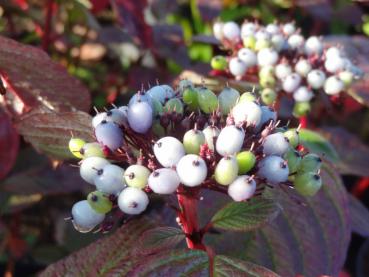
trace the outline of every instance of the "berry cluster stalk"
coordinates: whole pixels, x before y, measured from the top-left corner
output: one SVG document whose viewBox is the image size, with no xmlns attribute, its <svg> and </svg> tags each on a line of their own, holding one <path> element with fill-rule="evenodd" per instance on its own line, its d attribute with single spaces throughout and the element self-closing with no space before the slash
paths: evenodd
<svg viewBox="0 0 369 277">
<path fill-rule="evenodd" d="M 187 245 L 189 249 L 197 249 L 206 251 L 206 247 L 202 242 L 202 235 L 200 231 L 197 212 L 198 206 L 198 189 L 193 189 L 187 190 L 179 187 L 177 195 L 178 203 L 180 208 L 179 215 L 180 224 L 184 233 L 185 233 Z"/>
</svg>

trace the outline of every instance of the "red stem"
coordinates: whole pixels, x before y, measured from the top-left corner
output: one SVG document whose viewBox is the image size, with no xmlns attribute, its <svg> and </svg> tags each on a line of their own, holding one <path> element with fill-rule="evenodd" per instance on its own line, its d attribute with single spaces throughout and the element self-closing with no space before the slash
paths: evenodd
<svg viewBox="0 0 369 277">
<path fill-rule="evenodd" d="M 308 121 L 306 116 L 303 116 L 299 118 L 299 122 L 302 129 L 305 128 L 307 128 L 307 125 Z"/>
<path fill-rule="evenodd" d="M 42 49 L 47 52 L 50 42 L 51 23 L 51 22 L 53 14 L 53 10 L 54 0 L 48 0 L 46 10 L 46 14 L 44 30 L 42 40 Z"/>
<path fill-rule="evenodd" d="M 369 177 L 362 177 L 354 186 L 351 191 L 352 191 L 352 194 L 359 198 L 361 198 L 366 190 L 369 188 Z"/>
<path fill-rule="evenodd" d="M 197 212 L 198 196 L 199 190 L 196 188 L 187 189 L 180 187 L 177 194 L 178 203 L 180 208 L 179 217 L 181 224 L 182 229 L 186 235 L 186 239 L 187 245 L 189 249 L 197 249 L 206 251 L 206 246 L 202 242 L 202 234 L 199 227 L 198 217 Z"/>
</svg>

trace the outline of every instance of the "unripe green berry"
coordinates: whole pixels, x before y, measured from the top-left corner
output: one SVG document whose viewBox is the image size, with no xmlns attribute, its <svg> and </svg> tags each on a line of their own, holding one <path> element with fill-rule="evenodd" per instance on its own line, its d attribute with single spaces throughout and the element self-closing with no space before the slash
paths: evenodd
<svg viewBox="0 0 369 277">
<path fill-rule="evenodd" d="M 245 92 L 240 96 L 239 101 L 238 103 L 247 102 L 252 102 L 256 100 L 256 97 L 254 93 L 250 92 Z"/>
<path fill-rule="evenodd" d="M 158 137 L 162 137 L 165 136 L 165 131 L 164 127 L 160 124 L 160 122 L 156 120 L 156 121 L 153 122 L 152 129 L 153 133 Z"/>
<path fill-rule="evenodd" d="M 352 83 L 354 79 L 354 74 L 352 72 L 348 71 L 343 71 L 341 72 L 340 72 L 338 76 L 339 76 L 340 80 L 346 85 L 344 86 L 350 86 Z"/>
<path fill-rule="evenodd" d="M 243 44 L 245 48 L 249 48 L 253 50 L 255 49 L 256 43 L 256 38 L 253 36 L 248 36 L 243 39 Z"/>
<path fill-rule="evenodd" d="M 212 69 L 219 70 L 224 70 L 226 69 L 228 64 L 226 58 L 223 56 L 218 55 L 218 56 L 213 57 L 211 60 L 211 65 Z"/>
<path fill-rule="evenodd" d="M 206 142 L 205 137 L 205 136 L 202 131 L 192 129 L 186 132 L 183 138 L 183 145 L 187 154 L 199 154 L 201 145 L 202 145 Z"/>
<path fill-rule="evenodd" d="M 227 186 L 228 185 L 232 183 L 236 178 L 238 174 L 238 165 L 237 160 L 233 157 L 225 157 L 220 160 L 217 165 L 215 169 L 214 175 L 215 179 L 219 184 Z"/>
<path fill-rule="evenodd" d="M 256 51 L 260 51 L 260 50 L 265 48 L 269 48 L 271 45 L 270 41 L 266 39 L 258 39 L 255 44 L 255 49 Z"/>
<path fill-rule="evenodd" d="M 169 100 L 168 100 L 165 105 L 164 108 L 164 112 L 174 112 L 178 114 L 183 114 L 183 104 L 181 100 L 177 98 L 173 98 Z"/>
<path fill-rule="evenodd" d="M 260 79 L 268 77 L 274 77 L 274 72 L 275 70 L 273 66 L 271 65 L 266 65 L 268 66 L 263 66 L 259 71 L 259 79 Z"/>
<path fill-rule="evenodd" d="M 274 88 L 276 84 L 276 80 L 274 76 L 263 76 L 259 81 L 260 85 L 264 88 Z"/>
<path fill-rule="evenodd" d="M 261 93 L 261 98 L 264 104 L 265 103 L 266 105 L 270 105 L 274 103 L 277 97 L 277 93 L 272 89 L 270 88 L 264 88 Z"/>
<path fill-rule="evenodd" d="M 302 158 L 298 171 L 299 173 L 306 172 L 311 172 L 315 173 L 319 171 L 321 167 L 322 163 L 322 159 L 317 155 L 313 153 L 310 153 L 306 155 Z"/>
<path fill-rule="evenodd" d="M 315 173 L 309 172 L 305 173 L 295 176 L 294 185 L 295 188 L 298 193 L 304 196 L 313 196 L 318 192 L 322 185 L 322 181 L 320 176 Z"/>
<path fill-rule="evenodd" d="M 78 138 L 71 138 L 69 142 L 69 149 L 72 154 L 76 157 L 82 159 L 83 157 L 83 156 L 80 151 L 81 151 L 82 147 L 87 143 L 83 140 Z"/>
<path fill-rule="evenodd" d="M 196 89 L 192 87 L 187 87 L 189 88 L 184 89 L 182 96 L 183 96 L 183 102 L 188 106 L 191 111 L 195 110 L 200 107 L 199 106 L 198 97 L 198 93 Z"/>
<path fill-rule="evenodd" d="M 300 153 L 297 151 L 291 148 L 290 148 L 283 156 L 286 161 L 287 161 L 290 173 L 295 173 L 298 169 L 300 165 L 302 159 Z"/>
<path fill-rule="evenodd" d="M 95 191 L 90 193 L 89 193 L 87 197 L 87 200 L 90 206 L 98 213 L 106 214 L 107 213 L 112 210 L 113 205 L 108 196 L 103 193 L 99 191 Z"/>
<path fill-rule="evenodd" d="M 102 148 L 100 144 L 95 142 L 91 143 L 86 143 L 82 148 L 80 152 L 82 155 L 84 159 L 91 157 L 98 157 L 105 158 L 105 156 Z"/>
<path fill-rule="evenodd" d="M 291 147 L 296 148 L 299 144 L 299 134 L 297 130 L 295 129 L 290 129 L 285 132 L 284 131 L 284 136 L 288 139 L 291 146 Z"/>
<path fill-rule="evenodd" d="M 137 165 L 132 165 L 127 168 L 124 175 L 125 175 L 125 181 L 128 186 L 137 188 L 142 189 L 147 185 L 147 181 L 150 174 L 150 173 L 149 169 L 144 166 L 136 164 Z"/>
<path fill-rule="evenodd" d="M 202 87 L 198 88 L 198 100 L 200 108 L 203 112 L 209 114 L 216 110 L 218 107 L 218 99 L 217 97 L 212 91 L 205 87 Z"/>
<path fill-rule="evenodd" d="M 244 151 L 239 153 L 238 153 L 236 157 L 238 165 L 238 174 L 240 175 L 244 174 L 248 172 L 254 167 L 256 162 L 256 158 L 254 154 L 250 151 Z"/>
<path fill-rule="evenodd" d="M 304 116 L 311 110 L 311 107 L 310 102 L 295 102 L 295 104 L 293 110 L 293 114 L 295 117 L 299 117 Z"/>
<path fill-rule="evenodd" d="M 155 98 L 151 98 L 151 99 L 153 106 L 153 114 L 154 116 L 161 115 L 163 112 L 163 106 L 160 101 L 159 101 Z"/>
</svg>

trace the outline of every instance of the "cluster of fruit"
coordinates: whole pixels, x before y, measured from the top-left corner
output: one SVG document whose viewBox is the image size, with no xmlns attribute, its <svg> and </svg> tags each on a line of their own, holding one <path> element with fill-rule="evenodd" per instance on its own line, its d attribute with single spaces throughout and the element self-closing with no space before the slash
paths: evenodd
<svg viewBox="0 0 369 277">
<path fill-rule="evenodd" d="M 93 185 L 96 190 L 90 193 L 85 200 L 76 203 L 72 209 L 72 218 L 75 228 L 82 232 L 90 231 L 104 221 L 105 215 L 116 208 L 129 215 L 140 214 L 146 209 L 149 202 L 148 193 L 162 194 L 189 193 L 194 190 L 209 189 L 227 194 L 235 201 L 244 201 L 261 193 L 265 187 L 278 185 L 292 187 L 304 196 L 313 196 L 321 186 L 321 180 L 319 174 L 321 159 L 316 155 L 298 151 L 299 141 L 298 130 L 278 127 L 277 114 L 272 108 L 260 105 L 252 93 L 246 92 L 241 95 L 236 89 L 226 87 L 217 95 L 205 86 L 195 87 L 189 80 L 182 80 L 176 91 L 166 85 L 157 85 L 144 92 L 139 92 L 132 97 L 127 106 L 117 107 L 105 112 L 99 113 L 91 120 L 97 142 L 87 143 L 81 139 L 73 137 L 70 141 L 69 147 L 74 156 L 80 159 L 80 175 L 87 182 Z"/>
<path fill-rule="evenodd" d="M 260 25 L 256 23 L 246 21 L 240 26 L 234 22 L 228 22 L 224 23 L 218 22 L 213 25 L 214 36 L 221 41 L 223 47 L 231 52 L 230 56 L 214 56 L 210 64 L 214 70 L 222 71 L 239 80 L 253 76 L 258 77 L 259 84 L 263 89 L 261 93 L 262 102 L 267 105 L 274 103 L 281 92 L 293 98 L 295 102 L 294 115 L 303 117 L 310 109 L 310 102 L 316 93 L 322 91 L 330 97 L 338 95 L 349 87 L 355 79 L 359 79 L 362 75 L 362 71 L 351 61 L 339 47 L 324 47 L 323 43 L 320 38 L 313 36 L 305 39 L 293 23 Z"/>
</svg>

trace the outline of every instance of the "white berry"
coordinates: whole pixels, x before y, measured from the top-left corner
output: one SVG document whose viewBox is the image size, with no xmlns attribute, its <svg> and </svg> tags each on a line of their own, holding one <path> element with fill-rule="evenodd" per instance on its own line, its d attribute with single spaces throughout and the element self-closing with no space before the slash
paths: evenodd
<svg viewBox="0 0 369 277">
<path fill-rule="evenodd" d="M 106 165 L 102 168 L 102 173 L 97 175 L 99 176 L 96 178 L 95 179 L 95 183 L 97 190 L 109 194 L 116 194 L 123 190 L 126 185 L 125 186 L 124 173 L 124 169 L 116 165 L 110 164 Z"/>
<path fill-rule="evenodd" d="M 98 157 L 90 157 L 81 161 L 80 170 L 80 174 L 82 178 L 83 179 L 87 182 L 91 184 L 95 184 L 95 179 L 99 176 L 98 174 L 105 166 L 109 164 L 109 163 L 106 159 Z"/>
<path fill-rule="evenodd" d="M 147 194 L 143 191 L 137 188 L 131 187 L 127 187 L 119 194 L 118 201 L 118 205 L 121 211 L 122 211 L 127 214 L 131 214 L 133 215 L 142 213 L 147 207 L 149 200 Z"/>
<path fill-rule="evenodd" d="M 314 89 L 318 89 L 322 87 L 323 87 L 324 83 L 326 79 L 326 76 L 324 72 L 320 70 L 312 70 L 307 76 L 307 81 L 309 85 L 310 86 Z"/>
<path fill-rule="evenodd" d="M 89 232 L 104 220 L 105 216 L 104 214 L 98 213 L 90 206 L 87 200 L 83 200 L 78 202 L 73 205 L 71 214 L 72 216 L 72 221 L 76 230 L 80 231 L 81 232 Z"/>
<path fill-rule="evenodd" d="M 288 93 L 291 93 L 295 91 L 299 86 L 301 82 L 301 77 L 300 75 L 296 73 L 293 73 L 289 75 L 283 80 L 282 86 L 284 91 Z"/>
<path fill-rule="evenodd" d="M 249 199 L 254 195 L 256 188 L 256 184 L 255 180 L 251 179 L 250 176 L 246 175 L 242 175 L 238 177 L 229 185 L 228 190 L 228 194 L 233 200 L 237 202 L 242 201 Z"/>
<path fill-rule="evenodd" d="M 314 95 L 312 91 L 306 87 L 305 86 L 301 86 L 293 93 L 293 97 L 296 102 L 306 102 L 310 101 L 313 97 Z"/>
<path fill-rule="evenodd" d="M 179 161 L 185 154 L 185 150 L 183 144 L 177 139 L 173 137 L 168 136 L 162 138 L 155 143 L 153 148 L 155 156 L 161 165 L 165 167 L 171 167 L 176 165 Z"/>
<path fill-rule="evenodd" d="M 193 187 L 201 185 L 205 181 L 207 174 L 207 167 L 205 162 L 199 155 L 190 154 L 183 157 L 182 158 L 177 165 L 176 169 L 181 182 L 183 184 L 186 186 Z"/>
<path fill-rule="evenodd" d="M 268 182 L 272 184 L 276 184 L 287 181 L 289 173 L 289 168 L 288 170 L 287 162 L 281 158 L 282 157 L 271 155 L 273 156 L 268 156 L 260 161 L 259 163 L 259 167 L 258 174 L 260 177 L 265 178 Z"/>
<path fill-rule="evenodd" d="M 283 133 L 273 133 L 275 134 L 271 134 L 266 137 L 263 143 L 263 153 L 266 155 L 276 155 L 281 156 L 285 153 L 286 153 L 289 148 L 289 143 Z"/>
<path fill-rule="evenodd" d="M 223 156 L 231 155 L 235 154 L 241 150 L 245 136 L 245 133 L 243 129 L 235 126 L 234 125 L 230 125 L 223 128 L 220 132 L 218 138 L 216 142 L 216 149 L 219 154 Z"/>
<path fill-rule="evenodd" d="M 178 175 L 176 171 L 172 169 L 166 168 L 161 168 L 156 170 L 151 173 L 148 179 L 148 184 L 149 186 L 153 191 L 154 192 L 158 194 L 170 194 L 176 191 L 180 183 L 180 180 Z"/>
</svg>

